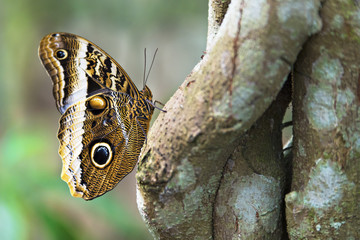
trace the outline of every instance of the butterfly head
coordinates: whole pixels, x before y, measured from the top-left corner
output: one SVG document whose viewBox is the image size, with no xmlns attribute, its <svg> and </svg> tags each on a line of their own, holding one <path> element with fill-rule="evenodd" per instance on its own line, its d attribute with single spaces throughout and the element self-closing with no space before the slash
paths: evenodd
<svg viewBox="0 0 360 240">
<path fill-rule="evenodd" d="M 150 116 L 152 115 L 154 108 L 154 104 L 152 100 L 152 93 L 148 86 L 145 85 L 145 86 L 140 92 L 142 96 L 145 101 L 144 102 L 146 105 L 147 111 L 148 111 Z"/>
<path fill-rule="evenodd" d="M 150 100 L 148 101 L 152 101 L 152 93 L 148 86 L 144 85 L 146 86 L 141 90 L 141 92 L 145 99 Z"/>
</svg>

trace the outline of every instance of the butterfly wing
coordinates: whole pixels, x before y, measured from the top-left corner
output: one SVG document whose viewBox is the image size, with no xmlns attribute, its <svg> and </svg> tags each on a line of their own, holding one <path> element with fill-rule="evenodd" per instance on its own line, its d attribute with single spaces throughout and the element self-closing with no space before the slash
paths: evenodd
<svg viewBox="0 0 360 240">
<path fill-rule="evenodd" d="M 112 90 L 129 94 L 132 97 L 136 97 L 139 93 L 135 85 L 122 67 L 105 52 L 100 48 L 86 39 L 76 35 L 68 33 L 54 33 L 46 36 L 41 40 L 39 50 L 39 55 L 42 62 L 53 81 L 53 93 L 57 107 L 61 114 L 71 105 L 89 96 L 98 90 L 103 88 L 107 88 Z"/>
<path fill-rule="evenodd" d="M 95 198 L 114 188 L 118 182 L 132 170 L 136 164 L 141 149 L 143 145 L 153 111 L 153 107 L 147 103 L 153 98 L 150 90 L 146 85 L 142 92 L 138 90 L 126 73 L 110 56 L 94 44 L 76 35 L 65 33 L 54 33 L 44 37 L 40 43 L 39 54 L 43 64 L 53 81 L 53 92 L 57 107 L 62 114 L 58 136 L 60 143 L 59 153 L 63 161 L 63 165 L 61 177 L 69 186 L 71 194 L 76 197 L 81 197 L 87 200 Z"/>
<path fill-rule="evenodd" d="M 129 113 L 133 104 L 127 95 L 119 93 L 112 93 L 108 94 L 100 94 L 103 99 L 107 102 L 107 106 L 102 111 L 91 109 L 89 102 L 92 98 L 80 101 L 68 108 L 60 120 L 60 125 L 58 136 L 60 143 L 59 153 L 63 161 L 63 167 L 61 177 L 69 186 L 72 195 L 76 197 L 81 197 L 87 200 L 97 197 L 114 188 L 121 179 L 133 170 L 145 138 L 145 135 L 148 129 L 148 124 L 141 122 L 137 123 L 136 119 L 131 119 Z"/>
</svg>

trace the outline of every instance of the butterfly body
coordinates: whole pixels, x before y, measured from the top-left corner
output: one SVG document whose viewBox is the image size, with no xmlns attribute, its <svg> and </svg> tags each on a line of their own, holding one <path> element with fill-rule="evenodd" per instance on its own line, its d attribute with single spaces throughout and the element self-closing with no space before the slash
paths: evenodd
<svg viewBox="0 0 360 240">
<path fill-rule="evenodd" d="M 121 179 L 133 170 L 135 166 L 146 136 L 153 111 L 152 96 L 150 89 L 146 86 L 140 92 L 122 67 L 101 49 L 89 41 L 76 35 L 65 33 L 54 33 L 46 36 L 40 41 L 39 55 L 42 62 L 53 81 L 53 94 L 56 101 L 56 106 L 62 115 L 58 135 L 60 143 L 59 152 L 63 162 L 61 177 L 69 186 L 71 194 L 76 197 L 81 197 L 87 200 L 95 198 L 114 188 Z"/>
</svg>

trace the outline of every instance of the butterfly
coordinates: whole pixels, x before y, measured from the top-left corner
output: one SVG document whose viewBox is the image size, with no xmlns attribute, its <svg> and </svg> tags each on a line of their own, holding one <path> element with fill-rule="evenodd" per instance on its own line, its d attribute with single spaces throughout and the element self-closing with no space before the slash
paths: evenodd
<svg viewBox="0 0 360 240">
<path fill-rule="evenodd" d="M 41 40 L 39 48 L 39 56 L 43 65 L 53 81 L 53 95 L 55 99 L 57 108 L 62 115 L 58 132 L 58 138 L 60 143 L 59 152 L 63 164 L 61 177 L 68 185 L 72 196 L 90 200 L 100 196 L 114 188 L 120 180 L 133 170 L 136 164 L 147 133 L 155 105 L 152 101 L 152 94 L 149 88 L 145 85 L 143 89 L 139 91 L 123 68 L 103 50 L 91 42 L 79 36 L 68 33 L 53 33 L 46 36 Z"/>
</svg>

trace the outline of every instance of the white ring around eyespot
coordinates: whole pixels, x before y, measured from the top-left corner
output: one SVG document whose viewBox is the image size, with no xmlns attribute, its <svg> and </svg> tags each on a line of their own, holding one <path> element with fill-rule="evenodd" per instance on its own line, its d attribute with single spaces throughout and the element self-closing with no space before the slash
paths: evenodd
<svg viewBox="0 0 360 240">
<path fill-rule="evenodd" d="M 112 157 L 112 152 L 111 148 L 108 143 L 104 142 L 101 142 L 94 144 L 91 150 L 91 157 L 90 155 L 92 163 L 98 168 L 103 168 L 107 166 L 111 161 Z M 109 156 L 106 162 L 104 162 L 106 163 L 101 165 L 95 162 L 93 156 L 94 156 L 94 152 L 96 148 L 101 147 L 99 146 L 103 146 L 107 148 L 109 152 Z"/>
</svg>

